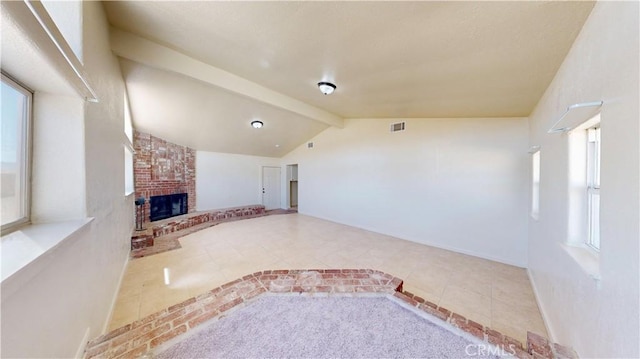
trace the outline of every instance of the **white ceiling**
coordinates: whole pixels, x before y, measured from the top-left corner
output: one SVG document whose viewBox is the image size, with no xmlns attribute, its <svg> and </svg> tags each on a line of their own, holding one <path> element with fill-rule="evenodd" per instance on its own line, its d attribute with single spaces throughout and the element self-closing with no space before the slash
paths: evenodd
<svg viewBox="0 0 640 359">
<path fill-rule="evenodd" d="M 150 133 L 169 141 L 206 151 L 277 157 L 282 156 L 328 127 L 328 125 L 295 114 L 288 111 L 248 99 L 178 74 L 153 68 L 126 60 L 121 60 L 121 67 L 127 82 L 127 87 L 132 115 L 135 120 L 135 128 L 143 132 Z M 260 129 L 255 129 L 250 126 L 251 120 L 261 120 L 265 125 Z"/>
<path fill-rule="evenodd" d="M 145 64 L 122 62 L 133 109 L 134 125 L 143 130 L 204 150 L 274 156 L 282 155 L 326 127 L 321 117 L 335 115 L 345 118 L 454 117 L 516 117 L 529 115 L 556 72 L 593 6 L 592 2 L 205 2 L 118 1 L 104 3 L 110 22 L 114 27 L 206 64 L 213 70 L 223 70 L 281 95 L 283 99 L 265 102 L 263 97 L 243 92 L 225 82 L 194 75 L 184 76 L 184 62 L 155 71 L 151 53 L 148 62 L 122 52 L 117 54 Z M 253 116 L 261 117 L 268 127 L 275 120 L 273 133 L 262 132 L 263 140 L 254 147 L 255 133 L 236 124 L 248 125 Z M 315 84 L 324 80 L 332 81 L 339 87 L 333 95 L 323 96 Z M 236 140 L 222 142 L 199 129 L 229 131 L 219 136 Z M 297 99 L 309 107 L 303 112 L 287 104 Z M 282 146 L 276 151 L 266 150 L 277 143 Z M 323 111 L 324 115 L 314 116 L 314 111 Z"/>
</svg>

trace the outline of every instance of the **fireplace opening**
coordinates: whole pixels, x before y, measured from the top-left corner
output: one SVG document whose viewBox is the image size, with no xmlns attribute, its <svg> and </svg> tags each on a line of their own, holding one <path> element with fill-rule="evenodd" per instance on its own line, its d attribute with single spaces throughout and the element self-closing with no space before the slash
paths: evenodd
<svg viewBox="0 0 640 359">
<path fill-rule="evenodd" d="M 188 213 L 188 193 L 181 193 L 179 194 L 157 196 L 150 196 L 150 221 L 155 221 L 180 215 Z"/>
</svg>

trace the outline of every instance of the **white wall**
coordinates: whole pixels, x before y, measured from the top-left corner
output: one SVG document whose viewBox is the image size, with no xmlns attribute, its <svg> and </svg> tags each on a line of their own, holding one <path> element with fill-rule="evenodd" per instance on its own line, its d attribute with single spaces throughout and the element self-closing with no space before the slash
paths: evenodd
<svg viewBox="0 0 640 359">
<path fill-rule="evenodd" d="M 124 100 L 125 86 L 117 58 L 112 53 L 109 40 L 109 25 L 101 2 L 83 2 L 83 33 L 84 66 L 99 98 L 99 103 L 88 103 L 85 107 L 85 169 L 86 173 L 87 215 L 94 218 L 90 254 L 93 267 L 87 268 L 85 291 L 89 293 L 86 304 L 88 308 L 84 318 L 90 326 L 92 339 L 105 330 L 116 299 L 120 281 L 129 257 L 131 242 L 131 234 L 134 228 L 134 195 L 125 196 L 123 144 L 130 143 L 124 132 Z"/>
<path fill-rule="evenodd" d="M 32 141 L 33 145 L 33 169 L 31 188 L 32 201 L 31 220 L 36 223 L 41 223 L 82 218 L 86 216 L 85 172 L 78 169 L 83 168 L 85 162 L 84 151 L 78 151 L 84 147 L 84 100 L 80 98 L 52 94 L 44 92 L 37 92 L 34 96 L 33 104 L 34 108 Z"/>
<path fill-rule="evenodd" d="M 315 148 L 309 150 L 305 144 L 283 158 L 283 163 L 297 163 L 299 182 L 299 212 L 310 215 L 422 243 L 521 266 L 526 266 L 526 214 L 528 194 L 527 120 L 522 118 L 498 119 L 407 119 L 405 132 L 390 133 L 389 126 L 395 119 L 352 119 L 345 121 L 345 129 L 330 128 L 312 139 Z"/>
<path fill-rule="evenodd" d="M 639 56 L 639 6 L 638 2 L 598 2 L 548 89 L 530 117 L 530 144 L 541 146 L 541 176 L 539 221 L 530 220 L 529 259 L 530 275 L 549 329 L 555 341 L 575 347 L 580 357 L 592 358 L 615 357 L 636 358 L 640 356 L 639 347 L 639 292 L 640 174 L 640 148 L 638 72 Z M 604 103 L 601 109 L 602 149 L 601 188 L 601 250 L 598 258 L 601 281 L 596 281 L 568 253 L 563 246 L 569 239 L 570 220 L 568 204 L 569 194 L 569 147 L 567 134 L 546 134 L 549 127 L 570 104 L 603 99 Z"/>
<path fill-rule="evenodd" d="M 261 183 L 262 179 L 261 175 L 262 166 L 273 166 L 280 167 L 280 160 L 276 158 L 197 151 L 196 156 L 196 207 L 197 211 L 258 204 L 262 203 Z M 280 174 L 284 179 L 284 170 Z"/>
<path fill-rule="evenodd" d="M 24 270 L 11 277 L 11 291 L 2 291 L 2 331 L 1 344 L 3 357 L 46 357 L 69 358 L 81 352 L 87 339 L 91 339 L 103 333 L 116 295 L 121 274 L 128 257 L 133 220 L 133 196 L 124 198 L 124 162 L 122 146 L 126 138 L 123 132 L 123 103 L 124 85 L 117 60 L 111 52 L 108 39 L 108 26 L 101 2 L 85 2 L 82 7 L 84 15 L 84 66 L 90 82 L 100 99 L 100 103 L 85 103 L 79 113 L 77 105 L 70 109 L 72 115 L 81 117 L 79 134 L 75 123 L 71 141 L 48 148 L 53 141 L 39 141 L 37 136 L 34 146 L 34 154 L 50 151 L 48 155 L 64 157 L 70 151 L 76 152 L 71 161 L 56 168 L 35 163 L 33 169 L 34 179 L 41 179 L 37 190 L 57 192 L 62 200 L 69 187 L 56 187 L 57 180 L 66 178 L 55 171 L 74 171 L 70 178 L 76 179 L 74 192 L 85 198 L 79 211 L 76 198 L 68 214 L 94 217 L 93 221 L 72 235 L 51 251 L 36 260 L 37 275 L 24 275 L 34 270 Z M 59 121 L 65 121 L 64 110 L 58 106 L 56 116 Z M 78 100 L 70 100 L 66 103 L 76 104 Z M 21 79 L 22 74 L 11 74 Z M 60 123 L 62 130 L 67 125 Z M 65 135 L 55 131 L 54 135 Z M 38 93 L 33 100 L 38 101 Z M 77 121 L 75 117 L 67 120 Z"/>
</svg>

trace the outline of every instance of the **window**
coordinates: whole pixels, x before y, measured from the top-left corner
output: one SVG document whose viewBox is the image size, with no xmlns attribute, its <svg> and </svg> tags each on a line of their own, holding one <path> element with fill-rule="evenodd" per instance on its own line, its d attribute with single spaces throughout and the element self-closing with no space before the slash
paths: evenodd
<svg viewBox="0 0 640 359">
<path fill-rule="evenodd" d="M 531 211 L 531 216 L 536 219 L 538 219 L 539 213 L 539 203 L 540 181 L 540 151 L 538 150 L 532 153 L 532 188 Z"/>
<path fill-rule="evenodd" d="M 130 143 L 133 143 L 133 129 L 131 116 L 131 112 L 128 99 L 127 93 L 125 90 L 124 99 L 124 131 Z"/>
<path fill-rule="evenodd" d="M 125 176 L 125 196 L 131 195 L 134 191 L 133 154 L 130 148 L 126 144 L 124 147 L 124 154 Z"/>
<path fill-rule="evenodd" d="M 133 150 L 132 151 L 133 143 L 133 130 L 130 109 L 127 94 L 125 90 L 124 99 L 124 132 L 128 141 L 125 141 L 124 148 L 124 153 L 125 193 L 125 197 L 131 194 L 136 190 L 134 189 Z"/>
<path fill-rule="evenodd" d="M 580 124 L 568 133 L 569 160 L 568 177 L 568 200 L 567 245 L 563 247 L 567 253 L 583 270 L 589 276 L 598 282 L 601 278 L 600 267 L 600 199 L 599 194 L 600 186 L 601 144 L 600 140 L 601 136 L 600 126 L 601 122 L 601 116 L 599 113 Z"/>
<path fill-rule="evenodd" d="M 30 153 L 30 136 L 32 93 L 2 73 L 1 82 L 1 123 L 0 127 L 1 149 L 1 210 L 0 217 L 3 232 L 17 225 L 28 222 L 29 218 L 29 200 L 30 190 L 29 185 Z"/>
<path fill-rule="evenodd" d="M 586 130 L 587 132 L 587 171 L 586 175 L 587 191 L 587 209 L 588 223 L 587 244 L 596 250 L 600 250 L 600 228 L 599 224 L 600 220 L 600 155 L 600 127 L 597 125 Z"/>
<path fill-rule="evenodd" d="M 581 124 L 569 133 L 569 204 L 568 243 L 573 245 L 586 247 L 597 251 L 600 247 L 599 213 L 600 168 L 600 114 L 598 114 Z"/>
</svg>

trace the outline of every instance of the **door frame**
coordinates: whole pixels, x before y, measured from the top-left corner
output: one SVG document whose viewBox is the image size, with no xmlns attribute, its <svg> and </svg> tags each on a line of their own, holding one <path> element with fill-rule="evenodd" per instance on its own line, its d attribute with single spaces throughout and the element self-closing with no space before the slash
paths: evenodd
<svg viewBox="0 0 640 359">
<path fill-rule="evenodd" d="M 279 194 L 277 197 L 278 199 L 278 208 L 268 208 L 271 209 L 282 209 L 282 190 L 281 186 L 282 178 L 282 168 L 279 166 L 271 166 L 265 165 L 261 167 L 261 177 L 260 181 L 261 185 L 261 202 L 267 210 L 267 206 L 265 203 L 265 168 L 271 168 L 278 169 L 278 173 L 279 177 L 277 182 L 274 186 L 277 190 Z"/>
</svg>

